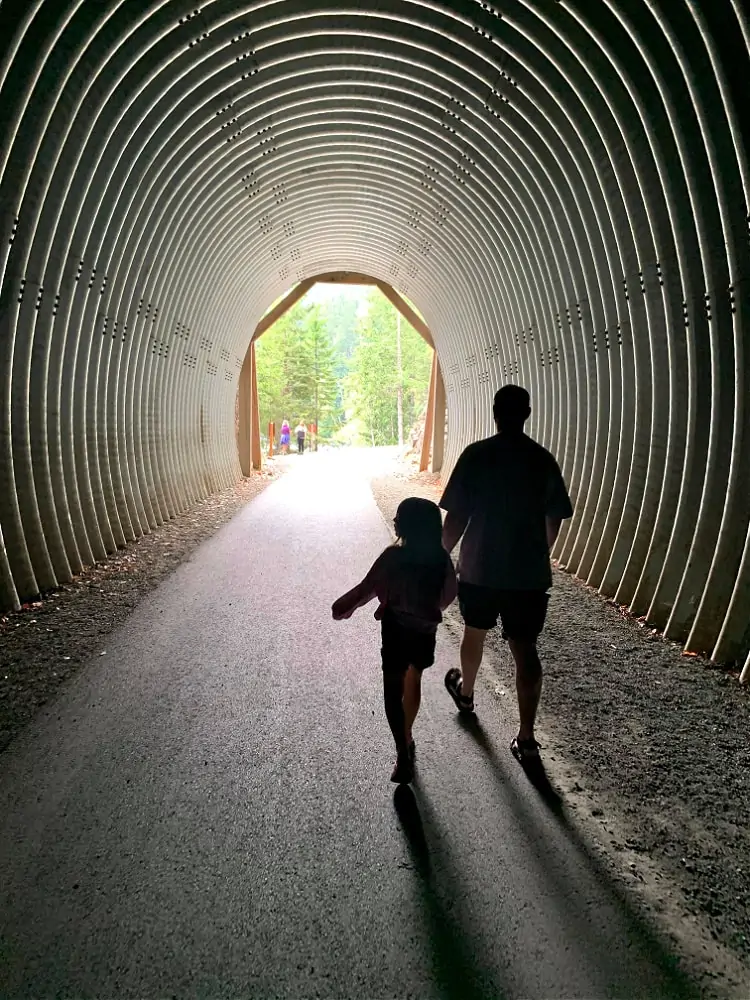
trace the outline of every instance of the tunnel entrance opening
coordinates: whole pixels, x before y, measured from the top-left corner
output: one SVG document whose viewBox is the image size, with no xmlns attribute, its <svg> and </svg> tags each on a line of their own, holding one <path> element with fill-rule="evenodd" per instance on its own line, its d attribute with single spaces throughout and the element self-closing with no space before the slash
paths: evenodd
<svg viewBox="0 0 750 1000">
<path fill-rule="evenodd" d="M 429 327 L 413 306 L 390 285 L 375 278 L 355 272 L 340 271 L 327 273 L 302 281 L 272 306 L 256 326 L 240 373 L 237 408 L 237 442 L 240 465 L 245 476 L 262 467 L 264 454 L 269 451 L 269 436 L 278 438 L 282 420 L 271 430 L 267 413 L 262 413 L 259 373 L 257 345 L 261 336 L 267 333 L 317 286 L 360 286 L 363 290 L 376 289 L 393 307 L 400 323 L 402 317 L 433 351 L 419 444 L 419 470 L 437 472 L 442 468 L 446 430 L 446 402 L 444 385 L 438 357 Z M 309 425 L 314 429 L 308 440 L 316 448 L 319 438 L 319 408 L 317 402 L 310 405 L 314 418 Z M 294 428 L 298 420 L 311 419 L 295 412 L 289 415 L 292 427 L 290 446 L 294 446 Z M 404 432 L 410 430 L 401 426 L 401 409 L 399 405 L 399 444 L 403 444 Z"/>
</svg>

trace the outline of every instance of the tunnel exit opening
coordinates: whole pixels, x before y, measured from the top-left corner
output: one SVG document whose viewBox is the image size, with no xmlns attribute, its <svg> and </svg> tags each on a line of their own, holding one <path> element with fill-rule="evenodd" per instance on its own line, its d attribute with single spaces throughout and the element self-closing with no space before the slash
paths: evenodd
<svg viewBox="0 0 750 1000">
<path fill-rule="evenodd" d="M 248 476 L 254 470 L 261 470 L 263 462 L 262 434 L 264 429 L 261 422 L 258 386 L 258 370 L 256 345 L 260 337 L 268 331 L 317 284 L 367 286 L 377 288 L 431 348 L 432 358 L 423 432 L 419 458 L 419 471 L 439 472 L 443 463 L 446 427 L 446 394 L 438 356 L 430 329 L 413 307 L 389 284 L 373 277 L 355 272 L 341 271 L 326 273 L 301 281 L 268 311 L 255 328 L 240 371 L 237 413 L 237 443 L 239 459 L 243 475 Z"/>
</svg>

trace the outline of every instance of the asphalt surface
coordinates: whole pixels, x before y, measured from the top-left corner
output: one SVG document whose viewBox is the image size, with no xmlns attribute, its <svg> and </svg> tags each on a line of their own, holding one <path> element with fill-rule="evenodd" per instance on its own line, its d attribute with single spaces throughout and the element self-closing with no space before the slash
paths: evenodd
<svg viewBox="0 0 750 1000">
<path fill-rule="evenodd" d="M 608 883 L 551 798 L 532 785 L 507 750 L 514 723 L 485 698 L 477 725 L 460 722 L 442 686 L 444 671 L 458 660 L 455 642 L 440 631 L 437 664 L 425 675 L 423 711 L 417 724 L 418 780 L 398 793 L 388 779 L 394 756 L 381 705 L 378 629 L 369 606 L 342 624 L 330 619 L 330 602 L 360 578 L 390 538 L 357 461 L 308 455 L 206 543 L 141 605 L 101 652 L 5 753 L 0 781 L 0 997 L 360 998 L 677 997 L 697 995 L 674 970 L 674 963 Z"/>
</svg>

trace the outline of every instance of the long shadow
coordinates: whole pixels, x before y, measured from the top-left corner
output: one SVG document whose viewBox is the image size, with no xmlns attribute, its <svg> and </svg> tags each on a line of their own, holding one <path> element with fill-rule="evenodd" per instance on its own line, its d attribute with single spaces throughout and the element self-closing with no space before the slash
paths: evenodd
<svg viewBox="0 0 750 1000">
<path fill-rule="evenodd" d="M 523 765 L 519 764 L 530 783 L 534 786 L 545 805 L 568 826 L 562 798 L 550 782 L 540 758 L 535 762 L 530 762 Z M 499 762 L 493 746 L 476 716 L 472 715 L 458 715 L 457 719 L 462 728 L 469 732 L 493 765 L 497 772 L 499 766 Z"/>
<path fill-rule="evenodd" d="M 557 826 L 561 829 L 566 839 L 592 876 L 604 899 L 609 899 L 619 911 L 626 932 L 640 954 L 658 970 L 662 981 L 660 993 L 652 995 L 683 1000 L 696 1000 L 701 995 L 698 987 L 678 966 L 678 960 L 669 950 L 659 932 L 647 922 L 591 849 L 567 816 L 563 799 L 551 784 L 541 762 L 521 769 L 551 813 Z M 458 722 L 465 731 L 470 734 L 485 755 L 502 789 L 514 796 L 517 815 L 524 829 L 533 829 L 536 817 L 523 797 L 509 780 L 508 763 L 512 767 L 522 767 L 512 757 L 510 752 L 500 760 L 493 745 L 476 716 L 457 716 Z M 537 861 L 551 881 L 556 882 L 555 894 L 559 901 L 566 901 L 570 889 L 545 860 L 554 849 L 554 845 L 535 842 L 533 838 L 527 838 L 526 844 L 537 854 Z M 606 937 L 602 935 L 596 947 L 597 952 L 606 957 Z M 578 922 L 576 915 L 567 907 L 565 913 L 566 919 L 574 924 Z"/>
<path fill-rule="evenodd" d="M 482 962 L 473 945 L 466 925 L 460 914 L 461 886 L 452 874 L 449 860 L 439 847 L 439 834 L 432 821 L 428 819 L 429 841 L 417 801 L 412 789 L 404 785 L 394 791 L 394 807 L 402 826 L 417 876 L 416 880 L 427 921 L 433 960 L 434 984 L 440 996 L 446 1000 L 503 1000 L 504 992 L 495 980 L 494 973 L 482 967 Z"/>
</svg>

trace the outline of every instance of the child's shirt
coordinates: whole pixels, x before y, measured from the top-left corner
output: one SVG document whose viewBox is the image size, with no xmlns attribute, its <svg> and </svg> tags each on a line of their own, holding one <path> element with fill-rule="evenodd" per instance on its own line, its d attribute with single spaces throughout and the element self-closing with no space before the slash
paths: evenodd
<svg viewBox="0 0 750 1000">
<path fill-rule="evenodd" d="M 378 558 L 363 581 L 359 604 L 364 604 L 375 596 L 380 600 L 379 618 L 386 609 L 403 626 L 417 631 L 434 633 L 442 619 L 442 611 L 455 599 L 457 591 L 456 575 L 451 558 L 447 552 L 442 553 L 444 559 L 437 563 L 427 564 L 416 561 L 406 547 L 394 545 L 386 549 Z"/>
</svg>

